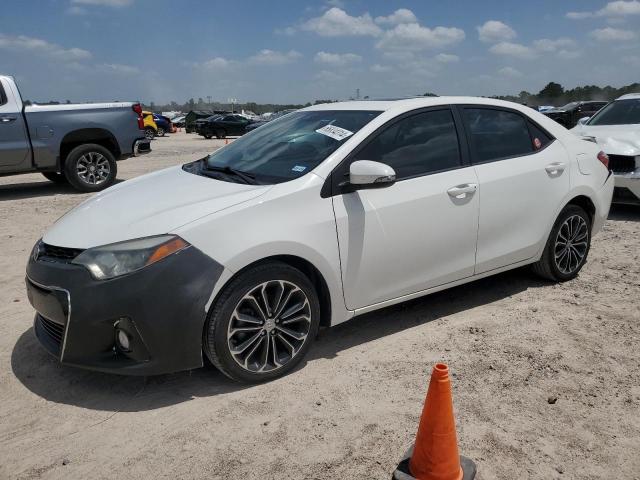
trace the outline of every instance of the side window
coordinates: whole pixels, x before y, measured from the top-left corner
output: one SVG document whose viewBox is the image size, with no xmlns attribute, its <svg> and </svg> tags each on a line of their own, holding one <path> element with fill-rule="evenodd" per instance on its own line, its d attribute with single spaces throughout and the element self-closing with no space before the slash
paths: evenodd
<svg viewBox="0 0 640 480">
<path fill-rule="evenodd" d="M 543 130 L 536 124 L 530 121 L 528 121 L 529 129 L 531 134 L 531 138 L 533 143 L 534 150 L 539 150 L 543 148 L 550 143 L 554 139 L 550 135 Z"/>
<path fill-rule="evenodd" d="M 503 110 L 480 108 L 464 108 L 464 114 L 469 132 L 472 148 L 475 152 L 474 157 L 475 162 L 485 162 L 523 155 L 531 153 L 534 148 L 527 124 L 524 118 L 516 113 Z"/>
<path fill-rule="evenodd" d="M 355 159 L 371 160 L 381 162 L 390 166 L 395 170 L 397 179 L 412 177 L 459 167 L 461 163 L 458 139 L 453 117 L 449 109 L 420 113 L 403 119 L 390 126 L 368 143 L 357 155 Z"/>
</svg>

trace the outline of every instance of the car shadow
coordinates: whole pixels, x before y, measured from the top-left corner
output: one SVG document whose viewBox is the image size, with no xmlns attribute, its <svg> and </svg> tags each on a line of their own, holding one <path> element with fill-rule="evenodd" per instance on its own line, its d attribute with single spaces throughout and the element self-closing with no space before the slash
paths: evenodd
<svg viewBox="0 0 640 480">
<path fill-rule="evenodd" d="M 42 181 L 0 185 L 0 201 L 9 200 L 16 200 L 57 195 L 78 195 L 83 193 L 76 190 L 68 184 L 55 183 L 47 180 Z M 116 179 L 114 185 L 124 181 L 123 179 Z"/>
<path fill-rule="evenodd" d="M 608 218 L 609 220 L 626 221 L 640 221 L 640 205 L 612 204 L 610 210 Z"/>
<path fill-rule="evenodd" d="M 128 377 L 89 371 L 61 365 L 38 344 L 31 327 L 17 341 L 12 352 L 11 363 L 13 373 L 24 386 L 35 394 L 51 402 L 73 405 L 93 410 L 130 412 L 151 410 L 187 401 L 197 397 L 207 397 L 241 390 L 252 386 L 235 383 L 210 366 L 190 371 L 151 377 Z M 304 362 L 294 371 L 304 368 L 307 363 L 320 358 L 334 358 L 342 351 L 444 317 L 505 298 L 530 288 L 536 288 L 549 284 L 537 279 L 526 269 L 518 269 L 513 271 L 480 280 L 364 315 L 332 328 L 322 330 Z"/>
</svg>

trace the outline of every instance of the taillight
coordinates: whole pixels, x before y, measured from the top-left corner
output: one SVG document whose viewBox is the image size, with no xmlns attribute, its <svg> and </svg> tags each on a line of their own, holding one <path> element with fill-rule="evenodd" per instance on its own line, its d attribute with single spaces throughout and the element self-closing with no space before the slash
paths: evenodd
<svg viewBox="0 0 640 480">
<path fill-rule="evenodd" d="M 605 152 L 601 151 L 600 151 L 597 156 L 598 159 L 608 170 L 609 166 L 609 158 L 607 154 Z"/>
<path fill-rule="evenodd" d="M 132 105 L 132 110 L 137 114 L 138 118 L 137 117 L 138 124 L 138 128 L 142 130 L 144 130 L 144 121 L 142 115 L 142 106 L 138 103 Z"/>
</svg>

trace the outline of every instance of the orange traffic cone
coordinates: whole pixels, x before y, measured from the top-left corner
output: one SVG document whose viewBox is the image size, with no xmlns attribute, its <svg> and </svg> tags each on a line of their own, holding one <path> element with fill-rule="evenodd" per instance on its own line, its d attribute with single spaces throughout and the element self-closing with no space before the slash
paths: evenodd
<svg viewBox="0 0 640 480">
<path fill-rule="evenodd" d="M 469 458 L 459 456 L 458 451 L 448 366 L 444 364 L 436 364 L 433 370 L 414 445 L 409 451 L 394 473 L 393 479 L 398 480 L 472 480 L 476 473 L 476 466 Z"/>
<path fill-rule="evenodd" d="M 225 138 L 225 145 L 228 145 L 229 141 L 228 143 L 228 138 Z"/>
</svg>

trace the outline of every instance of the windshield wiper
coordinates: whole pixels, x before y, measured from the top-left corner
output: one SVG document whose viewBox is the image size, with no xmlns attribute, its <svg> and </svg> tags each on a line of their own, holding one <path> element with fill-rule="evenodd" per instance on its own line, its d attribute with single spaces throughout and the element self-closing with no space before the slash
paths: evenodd
<svg viewBox="0 0 640 480">
<path fill-rule="evenodd" d="M 254 175 L 247 172 L 240 171 L 229 166 L 222 167 L 207 165 L 205 165 L 203 169 L 205 171 L 221 172 L 221 173 L 241 179 L 245 184 L 256 185 L 257 183 Z"/>
</svg>

